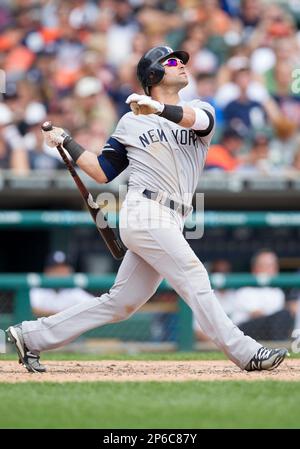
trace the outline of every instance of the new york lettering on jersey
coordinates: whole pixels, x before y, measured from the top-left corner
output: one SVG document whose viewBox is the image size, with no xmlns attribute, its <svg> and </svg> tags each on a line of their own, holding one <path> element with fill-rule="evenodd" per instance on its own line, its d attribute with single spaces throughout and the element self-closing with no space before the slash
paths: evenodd
<svg viewBox="0 0 300 449">
<path fill-rule="evenodd" d="M 214 127 L 207 136 L 198 136 L 194 130 L 184 128 L 157 115 L 137 116 L 130 111 L 120 119 L 115 131 L 105 147 L 99 160 L 110 180 L 119 174 L 129 163 L 130 171 L 129 187 L 140 187 L 147 186 L 157 190 L 163 190 L 170 194 L 174 195 L 179 199 L 183 200 L 184 192 L 188 192 L 191 196 L 195 190 L 204 165 L 209 143 L 214 132 Z M 210 111 L 214 116 L 214 108 L 207 103 L 198 100 L 190 102 L 181 102 L 182 105 L 186 104 Z M 113 165 L 112 170 L 107 169 L 109 162 Z"/>
<path fill-rule="evenodd" d="M 151 145 L 151 143 L 162 142 L 167 142 L 170 144 L 174 143 L 170 141 L 163 129 L 159 128 L 153 128 L 148 130 L 141 135 L 139 135 L 139 139 L 141 143 L 144 148 Z M 178 145 L 185 145 L 192 146 L 196 147 L 197 141 L 197 137 L 196 133 L 192 130 L 182 129 L 172 129 L 171 132 L 173 137 Z"/>
</svg>

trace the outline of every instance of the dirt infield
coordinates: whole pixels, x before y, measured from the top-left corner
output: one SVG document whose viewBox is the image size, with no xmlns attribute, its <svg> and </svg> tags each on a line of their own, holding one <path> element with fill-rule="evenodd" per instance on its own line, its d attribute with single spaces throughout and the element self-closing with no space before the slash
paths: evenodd
<svg viewBox="0 0 300 449">
<path fill-rule="evenodd" d="M 285 361 L 276 371 L 268 371 L 248 373 L 241 370 L 229 361 L 186 361 L 182 362 L 174 361 L 54 361 L 45 362 L 48 370 L 47 373 L 39 374 L 32 374 L 27 372 L 24 367 L 13 361 L 0 361 L 0 382 L 6 382 L 13 383 L 33 381 L 36 382 L 75 382 L 98 381 L 187 381 L 196 380 L 200 381 L 225 380 L 246 380 L 244 381 L 260 380 L 300 381 L 300 359 L 291 359 Z"/>
</svg>

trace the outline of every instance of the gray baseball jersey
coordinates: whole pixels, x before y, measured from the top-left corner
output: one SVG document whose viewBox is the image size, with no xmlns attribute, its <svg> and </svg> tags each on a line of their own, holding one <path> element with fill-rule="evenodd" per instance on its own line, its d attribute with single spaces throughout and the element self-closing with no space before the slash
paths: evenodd
<svg viewBox="0 0 300 449">
<path fill-rule="evenodd" d="M 197 100 L 183 104 L 205 109 L 210 119 L 209 129 L 202 132 L 184 128 L 153 114 L 144 116 L 128 113 L 119 121 L 115 133 L 111 136 L 98 159 L 100 164 L 108 179 L 113 179 L 130 164 L 129 191 L 127 197 L 138 197 L 138 202 L 125 200 L 120 212 L 120 227 L 121 237 L 128 249 L 119 270 L 114 285 L 109 292 L 63 311 L 53 316 L 36 321 L 22 322 L 22 333 L 26 346 L 33 352 L 62 346 L 88 330 L 127 318 L 144 304 L 155 292 L 164 277 L 167 281 L 192 309 L 199 324 L 205 335 L 227 354 L 230 359 L 243 369 L 261 345 L 241 332 L 226 315 L 212 290 L 205 267 L 197 257 L 182 234 L 183 220 L 179 213 L 171 214 L 171 209 L 149 199 L 142 195 L 143 187 L 155 191 L 163 191 L 185 203 L 190 202 L 197 185 L 198 179 L 204 165 L 209 143 L 213 134 L 213 109 L 209 104 Z M 151 226 L 152 219 L 158 218 L 164 223 L 168 223 L 168 227 Z"/>
<path fill-rule="evenodd" d="M 203 169 L 209 145 L 214 132 L 214 125 L 207 135 L 201 137 L 201 132 L 196 132 L 191 129 L 184 128 L 156 114 L 144 115 L 136 115 L 129 111 L 120 120 L 115 131 L 104 147 L 102 154 L 99 158 L 99 163 L 110 181 L 116 176 L 129 164 L 130 169 L 129 188 L 143 187 L 153 191 L 161 190 L 180 202 L 190 204 L 198 182 L 199 176 Z M 197 100 L 187 102 L 182 101 L 178 104 L 203 109 L 210 112 L 214 117 L 214 109 L 210 104 Z M 112 151 L 119 158 L 119 162 L 111 166 Z"/>
</svg>

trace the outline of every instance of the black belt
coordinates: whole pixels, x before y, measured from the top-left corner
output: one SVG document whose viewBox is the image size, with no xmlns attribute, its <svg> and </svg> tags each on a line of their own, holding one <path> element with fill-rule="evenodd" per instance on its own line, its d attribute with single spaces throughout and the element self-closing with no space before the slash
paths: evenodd
<svg viewBox="0 0 300 449">
<path fill-rule="evenodd" d="M 168 207 L 173 210 L 178 212 L 182 215 L 184 216 L 190 211 L 190 207 L 178 202 L 171 199 L 167 197 L 167 198 L 164 197 L 160 198 L 160 193 L 158 192 L 153 192 L 147 189 L 145 189 L 142 193 L 143 193 L 143 195 L 149 199 L 157 201 L 161 204 Z"/>
</svg>

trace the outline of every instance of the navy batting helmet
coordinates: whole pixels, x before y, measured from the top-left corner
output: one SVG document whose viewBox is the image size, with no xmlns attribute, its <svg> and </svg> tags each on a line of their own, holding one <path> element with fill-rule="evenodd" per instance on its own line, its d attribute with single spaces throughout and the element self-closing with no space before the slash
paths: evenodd
<svg viewBox="0 0 300 449">
<path fill-rule="evenodd" d="M 137 76 L 146 94 L 150 95 L 149 87 L 157 84 L 161 81 L 163 77 L 165 72 L 164 68 L 160 62 L 166 58 L 172 56 L 181 60 L 185 65 L 189 59 L 189 54 L 184 51 L 173 51 L 173 49 L 167 46 L 159 46 L 151 49 L 146 53 L 143 56 L 140 60 L 137 67 Z"/>
</svg>

